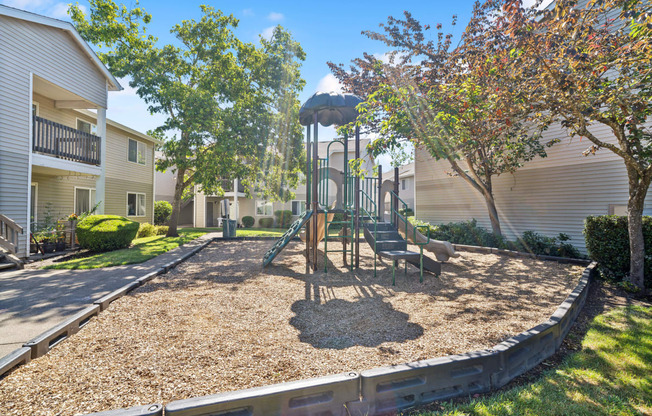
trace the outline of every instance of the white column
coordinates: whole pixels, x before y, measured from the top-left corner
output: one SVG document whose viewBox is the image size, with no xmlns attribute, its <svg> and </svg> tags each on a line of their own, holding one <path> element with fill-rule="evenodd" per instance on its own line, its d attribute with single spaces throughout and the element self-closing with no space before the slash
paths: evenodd
<svg viewBox="0 0 652 416">
<path fill-rule="evenodd" d="M 106 155 L 107 151 L 106 138 L 106 108 L 97 107 L 97 135 L 101 138 L 100 153 L 100 161 L 101 173 L 96 182 L 96 203 L 100 202 L 96 214 L 104 214 L 106 191 Z"/>
<path fill-rule="evenodd" d="M 238 190 L 239 180 L 235 178 L 234 183 L 234 194 L 235 214 L 235 219 L 238 224 L 239 222 L 239 214 L 238 195 Z"/>
</svg>

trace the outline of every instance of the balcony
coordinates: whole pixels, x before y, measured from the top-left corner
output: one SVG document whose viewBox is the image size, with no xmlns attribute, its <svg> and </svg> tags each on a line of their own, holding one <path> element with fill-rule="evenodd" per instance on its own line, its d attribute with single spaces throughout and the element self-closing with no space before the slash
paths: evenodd
<svg viewBox="0 0 652 416">
<path fill-rule="evenodd" d="M 33 152 L 39 153 L 70 161 L 99 166 L 100 164 L 100 156 L 101 138 L 92 134 L 88 133 L 34 115 L 33 120 Z"/>
<path fill-rule="evenodd" d="M 234 181 L 232 180 L 222 180 L 222 185 L 221 183 L 222 188 L 225 193 L 233 192 L 234 188 Z M 237 192 L 240 193 L 244 193 L 244 186 L 239 180 L 238 183 L 238 187 Z"/>
</svg>

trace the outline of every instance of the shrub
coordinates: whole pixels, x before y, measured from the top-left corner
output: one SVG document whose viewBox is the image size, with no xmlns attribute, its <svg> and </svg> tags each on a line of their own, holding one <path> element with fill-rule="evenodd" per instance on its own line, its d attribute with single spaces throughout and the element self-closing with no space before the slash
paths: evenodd
<svg viewBox="0 0 652 416">
<path fill-rule="evenodd" d="M 278 210 L 274 213 L 276 218 L 277 226 L 281 228 L 288 228 L 292 223 L 292 211 L 290 210 Z"/>
<path fill-rule="evenodd" d="M 166 235 L 168 231 L 169 227 L 165 225 L 158 225 L 160 226 L 156 226 L 156 235 Z"/>
<path fill-rule="evenodd" d="M 483 228 L 477 226 L 477 221 L 473 219 L 469 221 L 453 222 L 439 225 L 431 226 L 430 231 L 430 237 L 434 239 L 448 241 L 454 244 L 482 246 L 500 248 L 506 248 L 505 239 L 490 232 Z"/>
<path fill-rule="evenodd" d="M 137 238 L 151 237 L 157 235 L 157 230 L 156 226 L 153 225 L 148 223 L 141 223 L 139 229 L 138 228 Z"/>
<path fill-rule="evenodd" d="M 519 251 L 523 251 L 536 254 L 572 258 L 581 258 L 582 256 L 578 249 L 571 244 L 566 242 L 570 240 L 570 237 L 562 232 L 556 237 L 550 237 L 544 236 L 532 231 L 525 231 L 516 244 L 516 249 Z"/>
<path fill-rule="evenodd" d="M 169 221 L 173 208 L 171 204 L 167 201 L 156 201 L 154 208 L 154 225 L 165 225 Z"/>
<path fill-rule="evenodd" d="M 630 253 L 627 216 L 620 216 L 608 215 L 606 216 L 590 216 L 586 218 L 584 230 L 585 240 L 589 256 L 593 260 L 597 261 L 599 270 L 603 276 L 616 280 L 621 280 L 628 275 L 630 264 Z M 652 287 L 652 216 L 643 216 L 643 228 L 645 252 L 645 263 L 644 270 L 646 287 Z"/>
<path fill-rule="evenodd" d="M 265 228 L 269 228 L 273 225 L 274 219 L 269 217 L 264 217 L 266 218 L 261 218 L 259 219 L 259 223 L 260 227 Z"/>
<path fill-rule="evenodd" d="M 469 221 L 453 222 L 434 226 L 418 220 L 411 217 L 410 222 L 415 225 L 428 225 L 431 239 L 447 241 L 455 244 L 481 246 L 512 250 L 542 255 L 547 255 L 572 258 L 583 258 L 578 249 L 568 242 L 570 238 L 565 234 L 561 233 L 556 237 L 549 237 L 541 235 L 533 231 L 525 231 L 516 242 L 508 240 L 502 236 L 498 236 L 487 230 L 478 226 L 475 219 Z"/>
<path fill-rule="evenodd" d="M 254 217 L 250 216 L 244 216 L 242 219 L 242 223 L 245 228 L 250 228 L 255 224 L 255 220 Z"/>
<path fill-rule="evenodd" d="M 399 209 L 399 214 L 405 217 L 407 217 L 414 216 L 414 212 L 413 209 L 409 208 L 405 209 L 406 208 L 401 208 L 403 209 Z"/>
<path fill-rule="evenodd" d="M 137 234 L 139 229 L 139 223 L 120 216 L 110 215 L 90 215 L 78 223 L 76 229 L 76 234 L 81 247 L 93 251 L 109 251 L 128 247 Z"/>
</svg>

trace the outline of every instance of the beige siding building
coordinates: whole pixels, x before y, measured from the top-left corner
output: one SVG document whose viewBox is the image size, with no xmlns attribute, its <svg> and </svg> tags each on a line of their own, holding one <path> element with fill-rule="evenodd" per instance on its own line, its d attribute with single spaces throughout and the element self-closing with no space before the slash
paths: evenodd
<svg viewBox="0 0 652 416">
<path fill-rule="evenodd" d="M 154 184 L 154 139 L 105 118 L 108 92 L 122 89 L 120 85 L 69 23 L 0 5 L 0 124 L 0 213 L 24 228 L 15 251 L 22 257 L 29 256 L 29 235 L 45 220 L 57 220 L 74 213 L 80 214 L 98 204 L 98 213 L 122 215 L 143 222 L 153 220 Z"/>
<path fill-rule="evenodd" d="M 587 216 L 611 214 L 625 215 L 628 196 L 628 183 L 623 160 L 604 148 L 593 155 L 584 157 L 582 153 L 591 143 L 586 139 L 570 138 L 561 126 L 553 126 L 545 133 L 544 142 L 557 137 L 562 141 L 547 150 L 548 157 L 535 159 L 513 174 L 504 174 L 495 179 L 493 183 L 497 208 L 503 232 L 509 238 L 514 238 L 528 229 L 549 236 L 565 233 L 571 237 L 571 243 L 585 253 L 585 245 L 582 233 L 584 220 Z M 416 217 L 435 224 L 476 218 L 481 227 L 491 229 L 484 198 L 461 178 L 447 176 L 451 169 L 447 162 L 433 160 L 426 151 L 417 149 L 415 157 L 415 174 L 416 182 L 415 195 Z M 613 142 L 611 133 L 605 126 L 600 125 L 590 129 L 605 141 Z M 652 196 L 648 195 L 645 215 L 652 214 Z"/>
<path fill-rule="evenodd" d="M 270 201 L 254 198 L 248 198 L 243 187 L 234 180 L 233 184 L 226 184 L 224 196 L 206 195 L 197 186 L 194 191 L 195 195 L 193 199 L 182 204 L 182 209 L 179 224 L 198 227 L 216 227 L 221 225 L 221 219 L 226 215 L 221 210 L 220 204 L 223 199 L 227 199 L 231 202 L 229 216 L 232 220 L 237 218 L 238 224 L 242 224 L 242 217 L 249 216 L 254 218 L 256 227 L 260 226 L 260 218 L 274 218 L 274 213 L 278 210 L 291 210 L 295 218 L 305 211 L 306 187 L 301 184 L 295 191 L 295 198 L 289 202 Z M 336 143 L 329 147 L 330 142 L 319 142 L 318 154 L 322 158 L 329 154 L 330 166 L 339 171 L 343 171 L 344 161 L 344 146 Z M 173 195 L 175 176 L 170 170 L 166 172 L 156 172 L 157 193 L 156 200 L 167 200 L 171 202 L 169 195 Z M 364 152 L 369 141 L 362 138 L 360 146 L 364 163 L 362 167 L 367 174 L 373 173 L 374 160 Z M 337 194 L 335 183 L 332 179 L 329 183 L 329 204 L 336 200 Z M 348 160 L 355 159 L 355 142 L 350 140 L 348 146 Z"/>
</svg>

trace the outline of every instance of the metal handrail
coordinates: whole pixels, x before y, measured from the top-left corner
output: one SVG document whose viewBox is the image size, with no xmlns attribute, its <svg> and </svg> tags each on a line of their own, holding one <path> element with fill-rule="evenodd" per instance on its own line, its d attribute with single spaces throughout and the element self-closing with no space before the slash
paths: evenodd
<svg viewBox="0 0 652 416">
<path fill-rule="evenodd" d="M 361 211 L 368 217 L 373 220 L 374 228 L 374 277 L 376 277 L 377 263 L 377 238 L 377 220 L 376 216 L 377 210 L 377 205 L 375 202 L 363 189 L 358 190 L 363 198 L 363 203 L 360 204 Z M 373 206 L 373 215 L 368 211 L 366 207 L 371 207 L 369 206 Z"/>
<path fill-rule="evenodd" d="M 394 204 L 392 202 L 391 207 L 391 213 L 404 220 L 405 226 L 405 235 L 407 240 L 408 234 L 408 224 L 413 227 L 413 243 L 418 246 L 422 246 L 427 245 L 430 241 L 430 236 L 429 232 L 425 232 L 426 241 L 422 243 L 417 242 L 417 238 L 416 237 L 418 229 L 423 228 L 428 229 L 428 225 L 414 225 L 409 223 L 407 216 L 403 216 L 399 211 L 394 208 Z M 390 195 L 402 204 L 407 213 L 408 206 L 394 191 L 390 191 Z M 392 216 L 392 223 L 394 223 L 394 216 Z M 398 229 L 398 224 L 394 224 Z"/>
</svg>

